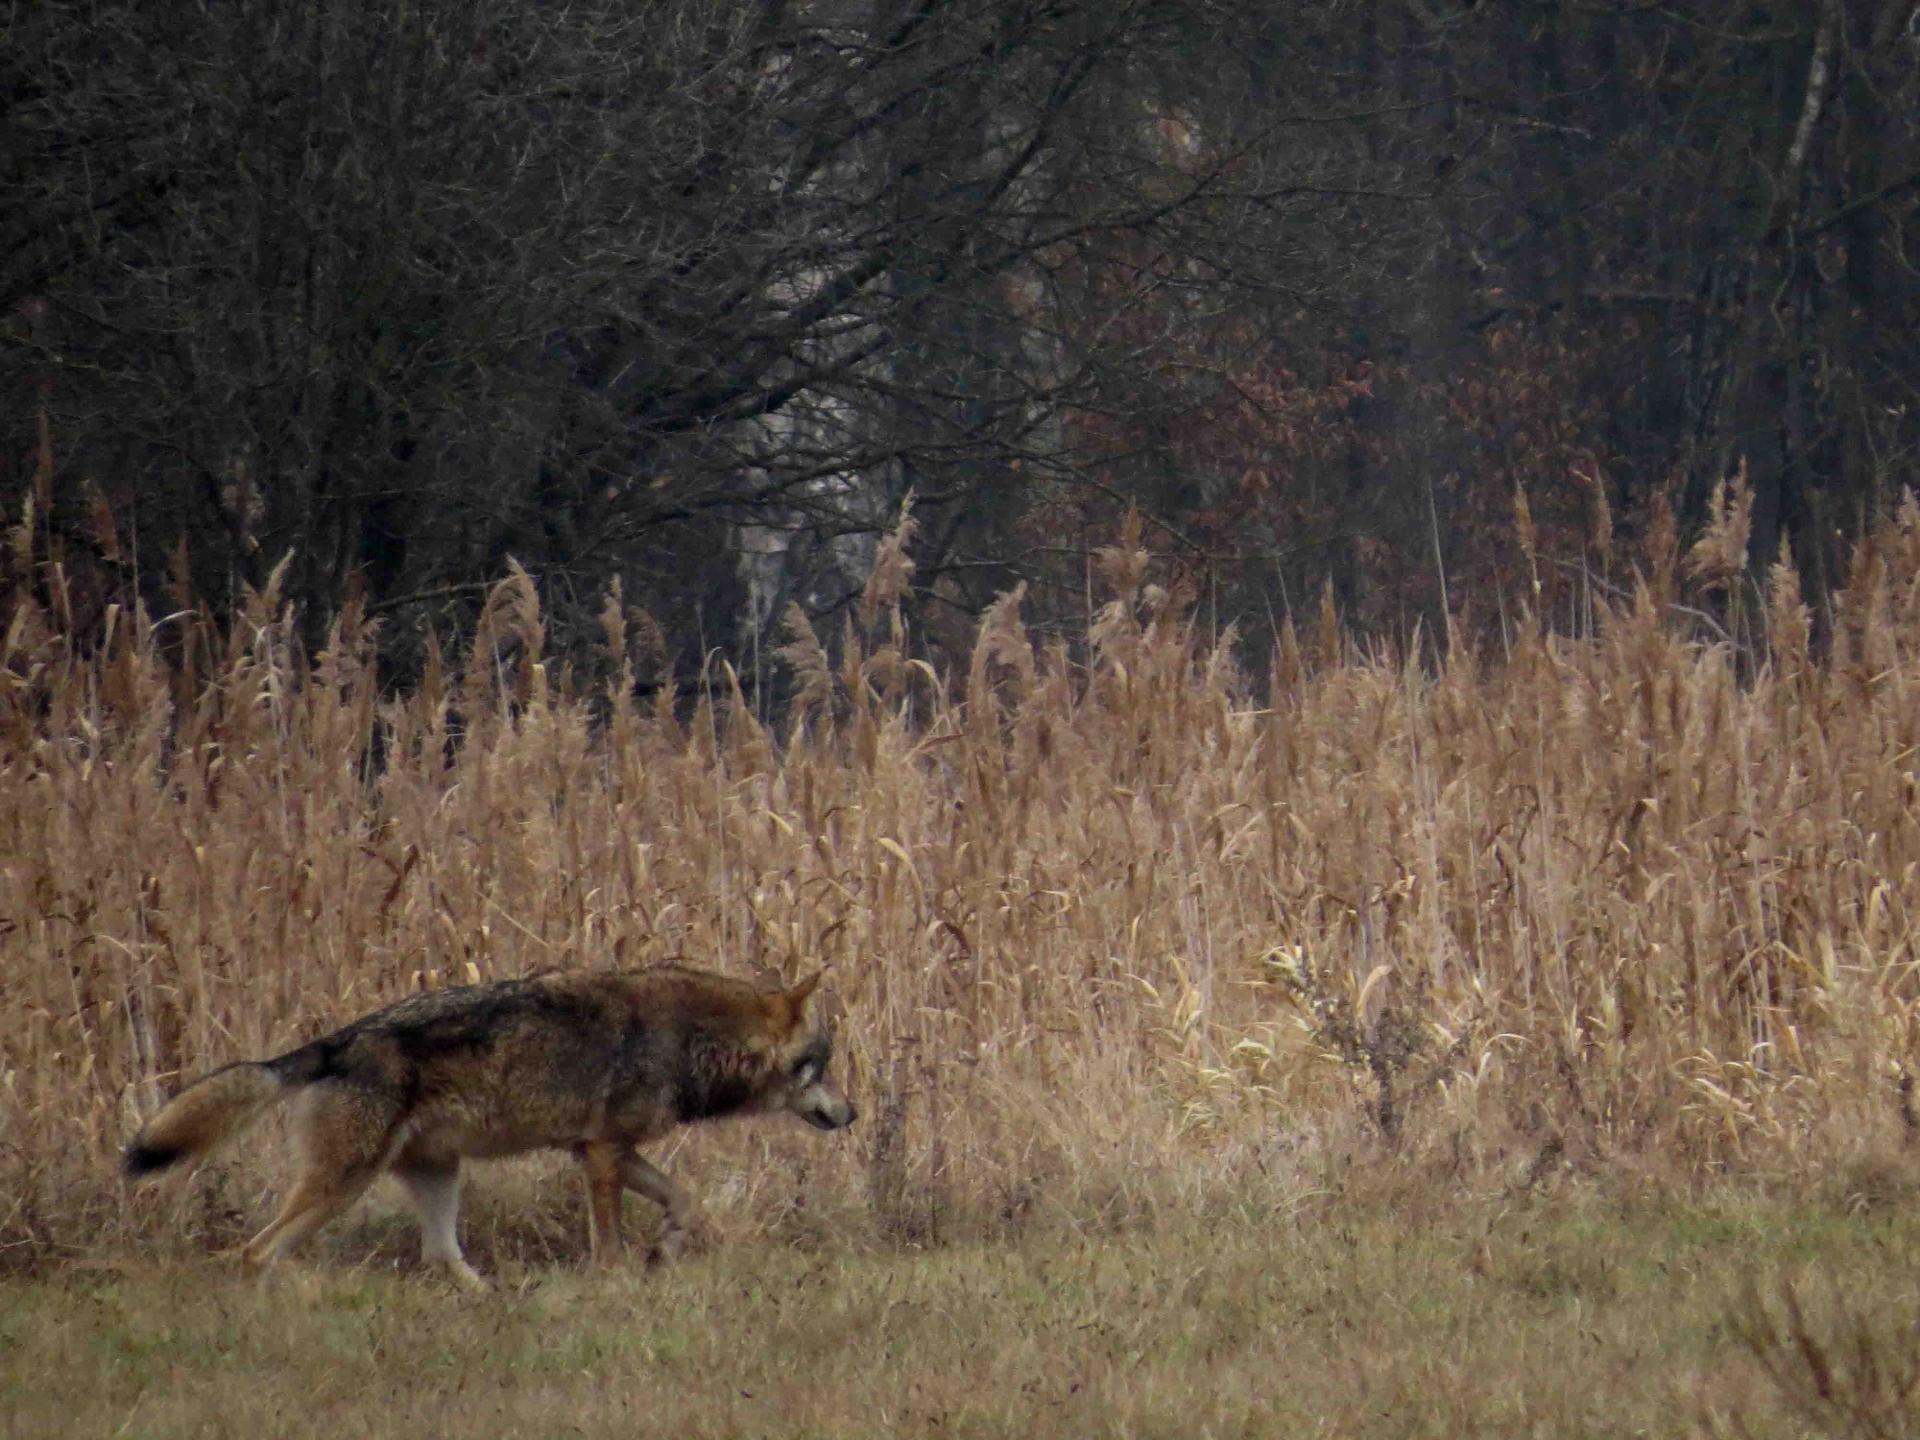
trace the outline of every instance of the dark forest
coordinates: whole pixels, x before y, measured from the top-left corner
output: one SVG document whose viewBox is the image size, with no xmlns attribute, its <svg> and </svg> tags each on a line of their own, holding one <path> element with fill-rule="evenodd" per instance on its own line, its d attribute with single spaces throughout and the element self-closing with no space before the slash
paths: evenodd
<svg viewBox="0 0 1920 1440">
<path fill-rule="evenodd" d="M 1914 480 L 1920 427 L 1920 40 L 1912 0 L 1486 0 L 759 0 L 115 3 L 41 0 L 0 13 L 0 509 L 10 536 L 0 590 L 59 597 L 78 631 L 112 603 L 229 613 L 274 573 L 311 646 L 345 606 L 378 619 L 388 676 L 404 684 L 434 638 L 470 635 L 488 588 L 517 563 L 538 581 L 557 647 L 591 650 L 609 594 L 654 623 L 656 674 L 692 675 L 716 651 L 759 680 L 794 607 L 831 636 L 908 507 L 915 643 L 949 659 L 993 599 L 1020 584 L 1031 624 L 1084 633 L 1091 554 L 1133 524 L 1162 581 L 1264 652 L 1274 625 L 1328 603 L 1357 635 L 1493 633 L 1517 610 L 1578 630 L 1593 599 L 1629 594 L 1716 519 L 1741 523 L 1749 574 L 1789 558 L 1815 602 L 1843 581 L 1850 547 Z"/>
</svg>

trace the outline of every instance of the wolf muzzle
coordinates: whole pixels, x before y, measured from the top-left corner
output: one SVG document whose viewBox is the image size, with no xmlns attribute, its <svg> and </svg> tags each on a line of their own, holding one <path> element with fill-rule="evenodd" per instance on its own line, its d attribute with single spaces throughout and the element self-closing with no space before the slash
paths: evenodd
<svg viewBox="0 0 1920 1440">
<path fill-rule="evenodd" d="M 809 1124 L 823 1131 L 833 1131 L 849 1127 L 857 1117 L 857 1110 L 846 1097 L 824 1086 L 815 1085 L 804 1092 L 795 1110 Z"/>
</svg>

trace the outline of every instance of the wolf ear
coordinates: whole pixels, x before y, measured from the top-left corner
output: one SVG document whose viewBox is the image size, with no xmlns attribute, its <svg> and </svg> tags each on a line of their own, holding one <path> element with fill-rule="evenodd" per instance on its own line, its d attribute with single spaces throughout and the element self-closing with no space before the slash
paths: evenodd
<svg viewBox="0 0 1920 1440">
<path fill-rule="evenodd" d="M 817 970 L 787 991 L 785 997 L 791 1013 L 797 1022 L 805 1013 L 808 1002 L 818 985 L 824 972 Z"/>
<path fill-rule="evenodd" d="M 823 971 L 816 971 L 789 989 L 777 985 L 760 996 L 761 1003 L 771 1023 L 776 1026 L 784 1025 L 791 1030 L 797 1029 L 805 1018 L 809 1002 L 822 977 Z"/>
</svg>

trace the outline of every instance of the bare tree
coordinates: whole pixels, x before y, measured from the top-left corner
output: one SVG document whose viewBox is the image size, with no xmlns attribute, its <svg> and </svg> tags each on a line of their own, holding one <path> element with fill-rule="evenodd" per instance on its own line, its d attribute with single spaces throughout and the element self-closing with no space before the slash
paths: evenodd
<svg viewBox="0 0 1920 1440">
<path fill-rule="evenodd" d="M 749 658 L 792 602 L 828 618 L 859 591 L 878 536 L 914 496 L 915 605 L 930 634 L 1024 580 L 1037 623 L 1085 614 L 1089 554 L 1134 507 L 1148 545 L 1225 619 L 1263 620 L 1329 585 L 1355 622 L 1402 627 L 1511 583 L 1513 491 L 1548 548 L 1612 543 L 1590 520 L 1667 497 L 1692 506 L 1742 461 L 1753 479 L 1755 548 L 1790 534 L 1819 581 L 1860 514 L 1915 474 L 1920 133 L 1911 0 L 1646 5 L 1395 0 L 658 0 L 414 0 L 405 6 L 242 0 L 163 12 L 128 1 L 46 0 L 0 14 L 0 501 L 99 585 L 220 605 L 291 553 L 286 582 L 314 635 L 355 591 L 382 620 L 398 674 L 426 629 L 463 625 L 511 556 L 542 578 L 559 637 L 590 636 L 608 584 L 657 613 L 694 663 L 712 645 Z"/>
<path fill-rule="evenodd" d="M 26 454 L 44 412 L 65 474 L 93 480 L 153 584 L 169 572 L 215 602 L 291 551 L 290 587 L 317 625 L 352 584 L 399 622 L 457 609 L 513 555 L 547 578 L 562 621 L 590 615 L 606 582 L 730 645 L 768 623 L 788 597 L 827 611 L 857 585 L 864 546 L 915 491 L 929 581 L 955 575 L 946 599 L 967 606 L 1020 568 L 1006 547 L 1039 486 L 1111 482 L 1114 457 L 1081 447 L 1068 417 L 1117 404 L 1191 403 L 1144 371 L 1146 329 L 1326 287 L 1301 239 L 1362 181 L 1327 169 L 1355 158 L 1294 118 L 1263 122 L 1250 108 L 1249 44 L 1275 33 L 1262 8 L 1203 0 L 874 0 L 870 3 L 424 3 L 389 8 L 251 0 L 179 12 L 52 1 L 9 20 L 7 210 L 0 227 L 10 454 Z"/>
</svg>

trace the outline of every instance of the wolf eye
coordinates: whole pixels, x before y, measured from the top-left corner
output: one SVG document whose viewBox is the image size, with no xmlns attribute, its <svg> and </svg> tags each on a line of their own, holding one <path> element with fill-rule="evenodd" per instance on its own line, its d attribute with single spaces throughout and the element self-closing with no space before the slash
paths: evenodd
<svg viewBox="0 0 1920 1440">
<path fill-rule="evenodd" d="M 790 1073 L 795 1081 L 802 1084 L 818 1083 L 824 1075 L 830 1058 L 830 1046 L 819 1037 L 814 1037 L 793 1063 Z"/>
</svg>

